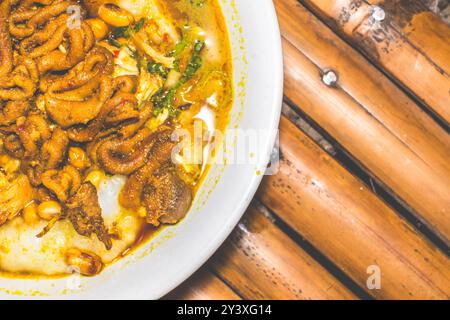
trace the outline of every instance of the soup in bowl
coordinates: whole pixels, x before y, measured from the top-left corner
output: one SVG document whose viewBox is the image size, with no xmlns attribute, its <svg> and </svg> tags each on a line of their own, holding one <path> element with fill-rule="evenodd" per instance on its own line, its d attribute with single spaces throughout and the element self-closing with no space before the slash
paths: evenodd
<svg viewBox="0 0 450 320">
<path fill-rule="evenodd" d="M 259 11 L 272 22 L 261 29 L 253 28 L 262 23 L 250 12 L 255 5 L 214 0 L 118 0 L 114 1 L 10 0 L 0 4 L 0 37 L 0 102 L 3 110 L 0 116 L 0 199 L 2 206 L 0 213 L 0 295 L 102 297 L 159 297 L 188 276 L 218 247 L 239 218 L 255 190 L 268 159 L 278 118 L 281 95 L 281 67 L 277 27 L 270 1 L 262 1 Z M 227 129 L 265 129 L 256 161 L 231 164 L 226 153 L 234 146 L 222 144 Z M 269 36 L 267 49 L 256 44 Z M 244 24 L 240 20 L 241 10 L 249 16 Z M 140 286 L 139 277 L 146 277 L 150 283 Z M 245 24 L 252 35 L 251 40 L 245 36 Z"/>
</svg>

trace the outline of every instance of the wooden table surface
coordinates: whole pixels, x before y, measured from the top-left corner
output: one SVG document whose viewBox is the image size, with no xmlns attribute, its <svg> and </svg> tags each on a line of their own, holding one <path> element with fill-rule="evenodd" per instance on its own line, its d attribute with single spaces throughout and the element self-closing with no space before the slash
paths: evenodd
<svg viewBox="0 0 450 320">
<path fill-rule="evenodd" d="M 425 0 L 400 1 L 396 0 L 274 0 L 282 35 L 285 69 L 285 82 L 283 114 L 280 124 L 280 151 L 279 172 L 265 177 L 252 203 L 239 224 L 220 250 L 192 277 L 165 298 L 172 299 L 450 299 L 450 129 L 450 29 L 447 23 L 450 10 L 449 1 Z"/>
</svg>

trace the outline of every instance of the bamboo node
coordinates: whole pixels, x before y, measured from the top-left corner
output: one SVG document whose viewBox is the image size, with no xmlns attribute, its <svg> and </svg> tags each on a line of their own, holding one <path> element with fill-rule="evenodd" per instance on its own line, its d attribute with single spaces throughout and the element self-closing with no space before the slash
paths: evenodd
<svg viewBox="0 0 450 320">
<path fill-rule="evenodd" d="M 331 70 L 326 70 L 323 74 L 322 76 L 322 80 L 324 84 L 328 86 L 333 87 L 335 86 L 338 80 L 338 77 L 335 71 Z"/>
<path fill-rule="evenodd" d="M 380 22 L 384 20 L 386 17 L 386 13 L 384 10 L 384 9 L 377 5 L 372 5 L 371 7 L 370 5 L 369 12 L 371 13 L 371 17 L 376 21 Z"/>
</svg>

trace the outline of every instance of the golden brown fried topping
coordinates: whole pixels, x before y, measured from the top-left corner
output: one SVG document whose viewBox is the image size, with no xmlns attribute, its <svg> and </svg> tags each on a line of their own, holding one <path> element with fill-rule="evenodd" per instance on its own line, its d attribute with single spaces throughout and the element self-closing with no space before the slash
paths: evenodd
<svg viewBox="0 0 450 320">
<path fill-rule="evenodd" d="M 96 11 L 86 20 L 86 9 L 81 8 L 81 19 L 72 21 L 68 10 L 70 6 L 80 6 L 82 2 L 74 0 L 3 0 L 0 4 L 0 140 L 0 167 L 6 158 L 9 165 L 0 168 L 0 226 L 23 212 L 24 219 L 29 225 L 40 219 L 49 223 L 37 236 L 42 237 L 61 219 L 69 219 L 78 234 L 89 237 L 94 233 L 109 251 L 113 242 L 102 217 L 96 188 L 106 173 L 130 176 L 120 194 L 120 203 L 127 208 L 137 209 L 144 206 L 147 212 L 147 222 L 156 226 L 162 223 L 175 223 L 185 215 L 192 199 L 191 189 L 177 176 L 175 168 L 170 162 L 172 149 L 176 144 L 169 139 L 175 127 L 173 122 L 166 121 L 170 110 L 176 115 L 176 110 L 169 99 L 176 92 L 161 96 L 159 103 L 149 99 L 159 88 L 163 91 L 164 74 L 154 74 L 143 82 L 136 72 L 150 74 L 148 68 L 152 54 L 142 57 L 130 37 L 127 56 L 136 62 L 136 71 L 132 75 L 115 70 L 116 59 L 125 47 L 114 34 L 119 24 L 135 35 L 144 27 L 145 20 L 136 21 L 127 11 L 121 9 L 126 16 L 118 17 L 115 6 L 102 6 L 102 14 L 96 19 Z M 79 267 L 83 275 L 94 275 L 104 267 L 99 257 L 73 248 L 66 255 L 68 263 Z M 88 11 L 97 10 L 103 1 L 88 1 Z M 159 57 L 171 65 L 175 58 L 158 54 Z M 163 104 L 168 108 L 161 119 L 157 115 Z M 144 83 L 155 78 L 158 85 Z M 140 97 L 146 87 L 146 99 Z M 116 20 L 126 17 L 126 24 Z M 116 47 L 112 47 L 112 40 L 117 40 Z M 148 44 L 144 45 L 147 51 L 151 50 Z M 158 118 L 157 125 L 152 122 Z"/>
<path fill-rule="evenodd" d="M 10 1 L 3 1 L 0 5 L 0 78 L 4 77 L 10 73 L 13 67 L 13 59 L 12 46 L 9 32 L 8 31 L 8 19 L 10 12 Z"/>
<path fill-rule="evenodd" d="M 13 129 L 18 136 L 25 150 L 25 157 L 33 157 L 37 155 L 41 146 L 42 146 L 43 142 L 50 138 L 51 132 L 48 124 L 46 120 L 43 116 L 35 114 L 37 115 L 31 115 L 27 117 L 21 117 L 17 119 L 15 128 Z"/>
<path fill-rule="evenodd" d="M 60 128 L 56 127 L 53 131 L 51 138 L 44 143 L 41 152 L 41 159 L 45 164 L 45 169 L 53 169 L 57 167 L 63 160 L 67 150 L 69 142 L 68 136 L 66 132 Z"/>
<path fill-rule="evenodd" d="M 67 165 L 61 170 L 54 169 L 45 171 L 41 176 L 42 184 L 56 196 L 60 201 L 64 202 L 72 195 L 77 191 L 81 184 L 81 176 L 77 169 L 70 165 Z"/>
<path fill-rule="evenodd" d="M 139 118 L 139 113 L 136 109 L 137 105 L 137 100 L 135 96 L 132 92 L 135 87 L 135 79 L 131 76 L 122 76 L 114 79 L 112 83 L 114 95 L 102 105 L 96 117 L 85 126 L 71 128 L 69 132 L 70 137 L 73 141 L 82 142 L 86 142 L 91 141 L 98 137 L 99 134 L 106 129 L 111 129 L 123 123 L 133 121 L 137 121 Z"/>
<path fill-rule="evenodd" d="M 97 192 L 95 186 L 90 182 L 83 183 L 74 196 L 69 199 L 66 204 L 67 208 L 67 216 L 78 233 L 84 236 L 89 236 L 94 233 L 98 238 L 99 240 L 103 242 L 108 250 L 112 247 L 112 242 L 104 223 L 101 214 L 101 209 L 98 202 Z"/>
<path fill-rule="evenodd" d="M 146 164 L 130 176 L 120 194 L 119 200 L 122 205 L 127 208 L 137 208 L 143 203 L 147 211 L 147 222 L 156 226 L 162 223 L 175 223 L 181 219 L 187 212 L 191 203 L 192 197 L 192 191 L 177 175 L 170 161 L 174 143 L 170 138 L 171 130 L 165 130 L 156 133 L 153 139 L 154 141 Z"/>
<path fill-rule="evenodd" d="M 35 59 L 40 73 L 43 74 L 49 71 L 58 71 L 67 70 L 82 60 L 86 54 L 93 46 L 95 42 L 94 34 L 88 24 L 84 21 L 71 21 L 67 12 L 69 6 L 76 5 L 77 2 L 56 0 L 54 1 L 41 1 L 43 6 L 35 6 L 36 1 L 22 1 L 11 13 L 9 24 L 9 31 L 15 38 L 20 39 L 19 50 L 20 54 Z"/>
<path fill-rule="evenodd" d="M 151 132 L 148 128 L 143 128 L 132 137 L 128 139 L 118 138 L 107 140 L 100 144 L 97 149 L 97 160 L 100 166 L 106 171 L 110 173 L 128 175 L 140 168 L 146 163 L 149 153 L 156 141 L 156 135 Z"/>
<path fill-rule="evenodd" d="M 20 175 L 16 178 L 10 180 L 4 173 L 0 172 L 0 225 L 4 224 L 6 221 L 11 219 L 18 215 L 22 209 L 32 202 L 33 198 L 32 197 L 33 193 L 32 188 L 29 182 L 27 177 L 24 175 Z"/>
<path fill-rule="evenodd" d="M 149 182 L 144 188 L 142 196 L 144 205 L 147 211 L 147 215 L 146 219 L 148 223 L 157 226 L 161 223 L 170 224 L 176 223 L 185 216 L 190 206 L 192 199 L 192 191 L 177 175 L 173 168 L 169 168 L 164 170 L 151 179 Z"/>
<path fill-rule="evenodd" d="M 17 59 L 22 61 L 16 63 L 17 67 L 10 73 L 0 78 L 0 100 L 9 100 L 14 101 L 27 99 L 33 96 L 37 88 L 38 73 L 36 65 L 34 61 L 27 58 L 23 58 L 19 57 Z"/>
<path fill-rule="evenodd" d="M 174 143 L 170 138 L 171 130 L 166 130 L 155 133 L 154 141 L 146 164 L 139 169 L 130 176 L 120 194 L 119 200 L 122 205 L 127 208 L 137 208 L 142 204 L 145 206 L 147 213 L 146 219 L 148 223 L 158 226 L 161 223 L 175 223 L 181 219 L 187 212 L 191 203 L 192 197 L 192 191 L 178 176 L 170 161 Z"/>
<path fill-rule="evenodd" d="M 97 116 L 105 102 L 113 95 L 113 81 L 111 77 L 113 63 L 111 53 L 102 47 L 96 47 L 90 51 L 85 60 L 79 64 L 63 77 L 47 77 L 41 84 L 41 90 L 45 91 L 44 99 L 46 111 L 54 121 L 64 128 L 77 124 L 86 124 Z"/>
<path fill-rule="evenodd" d="M 171 131 L 169 130 L 165 130 L 158 133 L 152 140 L 153 146 L 148 152 L 148 159 L 142 167 L 131 175 L 127 181 L 120 194 L 119 200 L 122 205 L 127 208 L 138 208 L 141 204 L 143 190 L 158 169 L 170 160 L 172 151 L 174 144 L 170 139 Z"/>
<path fill-rule="evenodd" d="M 36 90 L 38 78 L 38 72 L 36 62 L 27 57 L 14 57 L 13 52 L 12 43 L 8 28 L 8 22 L 11 4 L 9 0 L 5 0 L 0 5 L 0 109 L 0 125 L 5 126 L 12 124 L 18 118 L 25 115 L 29 109 L 29 103 L 26 99 L 32 97 Z"/>
<path fill-rule="evenodd" d="M 20 117 L 24 116 L 27 112 L 29 110 L 30 106 L 28 101 L 23 101 L 19 100 L 17 101 L 10 101 L 6 102 L 0 112 L 0 126 L 7 126 L 13 123 L 14 122 Z"/>
</svg>

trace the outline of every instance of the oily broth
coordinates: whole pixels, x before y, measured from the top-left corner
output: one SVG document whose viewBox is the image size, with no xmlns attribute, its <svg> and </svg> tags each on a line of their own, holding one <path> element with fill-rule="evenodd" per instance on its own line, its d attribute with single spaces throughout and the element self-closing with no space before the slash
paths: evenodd
<svg viewBox="0 0 450 320">
<path fill-rule="evenodd" d="M 217 130 L 223 132 L 228 124 L 233 97 L 232 86 L 232 60 L 231 51 L 228 34 L 222 10 L 217 0 L 206 0 L 203 7 L 200 9 L 189 5 L 189 1 L 181 0 L 167 0 L 165 9 L 170 16 L 173 17 L 179 27 L 181 28 L 190 21 L 193 22 L 203 30 L 210 41 L 207 45 L 207 51 L 212 51 L 213 53 L 208 54 L 201 71 L 206 75 L 219 71 L 224 73 L 228 79 L 225 90 L 227 97 L 226 102 L 217 110 L 204 106 L 195 114 L 195 118 L 203 120 L 208 126 L 208 131 L 211 133 Z M 165 228 L 163 227 L 156 228 L 150 225 L 145 225 L 142 230 L 135 245 L 129 248 L 120 258 L 125 256 L 135 251 L 144 245 Z M 200 177 L 193 186 L 194 193 L 197 192 L 208 172 L 210 165 L 205 163 Z M 206 163 L 207 157 L 213 157 L 214 155 L 207 152 L 209 146 L 205 144 L 204 159 Z M 213 44 L 214 48 L 210 48 Z"/>
<path fill-rule="evenodd" d="M 198 2 L 203 3 L 203 7 L 194 6 L 190 5 L 190 1 L 180 0 L 168 0 L 166 2 L 169 14 L 176 18 L 177 23 L 181 28 L 186 24 L 192 23 L 200 28 L 204 31 L 206 42 L 205 62 L 202 68 L 200 77 L 204 78 L 214 72 L 220 72 L 227 76 L 227 83 L 225 84 L 227 97 L 226 102 L 222 104 L 218 110 L 212 110 L 215 119 L 213 131 L 215 129 L 223 131 L 228 123 L 229 109 L 231 108 L 232 92 L 232 62 L 231 51 L 228 34 L 223 14 L 217 0 Z"/>
<path fill-rule="evenodd" d="M 190 0 L 166 0 L 161 6 L 162 10 L 174 23 L 181 30 L 186 29 L 190 31 L 194 28 L 204 36 L 206 46 L 204 51 L 202 65 L 192 80 L 179 90 L 184 91 L 193 105 L 191 109 L 181 112 L 179 119 L 174 121 L 178 127 L 185 128 L 191 130 L 192 122 L 196 119 L 202 120 L 206 130 L 211 133 L 216 130 L 223 131 L 227 125 L 233 97 L 232 86 L 232 64 L 230 44 L 224 18 L 217 0 L 208 0 L 202 1 L 202 6 L 192 5 Z M 0 226 L 0 270 L 3 264 L 8 265 L 0 274 L 4 276 L 25 278 L 30 277 L 58 277 L 66 273 L 65 266 L 56 252 L 68 246 L 76 246 L 98 254 L 103 258 L 106 265 L 110 264 L 144 244 L 157 234 L 162 229 L 145 224 L 142 218 L 121 208 L 113 215 L 116 219 L 129 220 L 125 225 L 123 230 L 129 230 L 130 236 L 121 245 L 117 247 L 115 256 L 104 252 L 95 236 L 88 238 L 76 234 L 65 221 L 58 222 L 50 233 L 50 237 L 59 232 L 59 237 L 54 237 L 54 243 L 60 243 L 59 247 L 53 248 L 47 242 L 46 247 L 51 249 L 52 254 L 50 259 L 45 258 L 45 248 L 41 247 L 42 255 L 28 262 L 35 267 L 30 267 L 24 262 L 15 269 L 12 256 L 8 258 L 2 257 L 1 250 L 5 250 L 5 244 L 8 240 L 7 236 L 22 232 L 31 232 L 35 235 L 41 225 L 35 230 L 25 230 L 21 216 L 6 224 L 8 228 L 4 232 Z M 200 175 L 191 185 L 195 193 L 206 175 L 209 165 L 202 165 Z M 60 266 L 54 269 L 42 262 L 53 263 Z M 210 154 L 205 150 L 203 159 L 205 163 Z M 106 184 L 108 180 L 116 177 L 107 177 L 104 182 Z M 207 150 L 209 146 L 206 143 L 203 147 Z M 27 256 L 27 250 L 20 253 Z"/>
<path fill-rule="evenodd" d="M 193 100 L 201 100 L 219 90 L 223 90 L 223 95 L 221 101 L 215 109 L 206 103 L 196 105 L 188 112 L 186 112 L 180 116 L 180 121 L 182 125 L 187 123 L 193 119 L 202 120 L 203 125 L 211 136 L 216 131 L 224 131 L 229 122 L 229 116 L 233 98 L 232 83 L 232 59 L 228 33 L 221 8 L 217 0 L 167 0 L 165 3 L 165 8 L 170 16 L 174 18 L 178 27 L 182 30 L 187 24 L 192 28 L 198 28 L 203 31 L 206 44 L 204 55 L 204 62 L 199 72 L 197 85 L 199 89 Z M 194 185 L 194 190 L 197 191 L 206 174 L 209 167 L 208 162 L 208 158 L 214 155 L 214 149 L 211 153 L 209 152 L 210 142 L 204 145 L 203 159 L 205 163 L 202 167 L 201 175 Z M 188 130 L 192 131 L 187 125 Z"/>
</svg>

